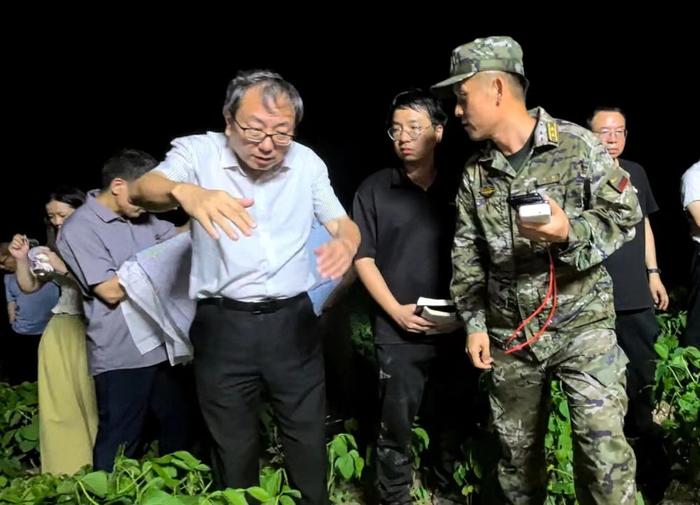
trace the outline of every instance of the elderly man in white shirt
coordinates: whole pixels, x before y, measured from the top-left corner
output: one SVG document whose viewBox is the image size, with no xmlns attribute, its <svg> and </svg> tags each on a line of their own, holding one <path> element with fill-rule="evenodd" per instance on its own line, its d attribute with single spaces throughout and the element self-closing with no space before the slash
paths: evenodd
<svg viewBox="0 0 700 505">
<path fill-rule="evenodd" d="M 687 169 L 682 178 L 681 191 L 683 208 L 687 213 L 690 222 L 691 232 L 691 237 L 693 241 L 693 256 L 691 270 L 691 280 L 688 309 L 687 326 L 682 345 L 691 345 L 700 348 L 700 160 Z"/>
<path fill-rule="evenodd" d="M 214 444 L 214 474 L 216 486 L 241 488 L 258 484 L 259 451 L 257 429 L 258 410 L 263 386 L 268 390 L 280 426 L 290 484 L 302 492 L 301 504 L 325 504 L 324 380 L 321 344 L 314 331 L 316 318 L 306 291 L 315 283 L 305 247 L 315 217 L 328 229 L 332 239 L 315 250 L 318 270 L 324 277 L 339 278 L 347 271 L 360 243 L 359 231 L 340 204 L 330 184 L 326 166 L 312 150 L 294 141 L 295 130 L 303 115 L 303 103 L 296 89 L 278 74 L 268 71 L 240 72 L 229 84 L 223 111 L 226 122 L 225 133 L 210 133 L 176 139 L 164 162 L 129 188 L 133 202 L 152 210 L 166 210 L 179 205 L 194 219 L 192 227 L 193 249 L 190 295 L 199 302 L 190 335 L 195 350 L 194 365 L 200 405 Z"/>
</svg>

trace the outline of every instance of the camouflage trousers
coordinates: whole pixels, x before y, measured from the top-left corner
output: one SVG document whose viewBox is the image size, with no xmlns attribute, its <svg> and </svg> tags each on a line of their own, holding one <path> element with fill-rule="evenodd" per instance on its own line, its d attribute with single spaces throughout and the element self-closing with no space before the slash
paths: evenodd
<svg viewBox="0 0 700 505">
<path fill-rule="evenodd" d="M 576 495 L 580 505 L 633 505 L 635 501 L 635 473 L 636 463 L 634 454 L 623 433 L 623 422 L 627 407 L 627 398 L 625 390 L 625 368 L 627 358 L 617 344 L 614 330 L 585 327 L 568 345 L 543 361 L 528 361 L 520 357 L 505 354 L 501 349 L 492 347 L 494 362 L 493 382 L 490 397 L 491 410 L 502 449 L 502 457 L 498 466 L 498 479 L 507 503 L 515 505 L 543 504 L 546 496 L 546 469 L 544 455 L 544 438 L 548 417 L 548 396 L 551 379 L 559 379 L 569 403 L 574 451 L 574 476 Z"/>
</svg>

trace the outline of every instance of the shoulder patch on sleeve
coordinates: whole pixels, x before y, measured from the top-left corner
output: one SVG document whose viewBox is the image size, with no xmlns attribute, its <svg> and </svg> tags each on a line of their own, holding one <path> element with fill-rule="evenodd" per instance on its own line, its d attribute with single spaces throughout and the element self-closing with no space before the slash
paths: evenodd
<svg viewBox="0 0 700 505">
<path fill-rule="evenodd" d="M 622 193 L 630 183 L 630 179 L 628 174 L 624 170 L 616 169 L 613 174 L 608 181 L 608 184 L 619 193 Z"/>
</svg>

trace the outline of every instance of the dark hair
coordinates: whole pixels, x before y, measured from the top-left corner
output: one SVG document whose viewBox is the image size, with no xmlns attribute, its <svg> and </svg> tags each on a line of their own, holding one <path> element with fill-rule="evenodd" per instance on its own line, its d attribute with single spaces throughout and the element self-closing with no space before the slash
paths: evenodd
<svg viewBox="0 0 700 505">
<path fill-rule="evenodd" d="M 150 154 L 136 149 L 125 149 L 108 159 L 103 166 L 102 171 L 102 189 L 107 189 L 115 178 L 120 178 L 128 181 L 132 181 L 140 177 L 155 167 L 159 163 Z"/>
<path fill-rule="evenodd" d="M 625 124 L 627 121 L 626 114 L 622 109 L 618 107 L 606 106 L 596 106 L 592 112 L 587 120 L 588 127 L 591 129 L 593 120 L 596 114 L 600 112 L 615 112 L 621 114 L 625 120 Z"/>
<path fill-rule="evenodd" d="M 79 207 L 85 202 L 86 196 L 84 192 L 77 187 L 65 186 L 60 186 L 50 193 L 49 194 L 46 203 L 53 201 L 65 203 L 75 209 Z M 55 244 L 57 236 L 57 231 L 47 218 L 45 216 L 46 234 L 46 245 L 56 252 Z"/>
<path fill-rule="evenodd" d="M 432 124 L 444 126 L 447 122 L 448 118 L 437 99 L 431 94 L 418 88 L 414 88 L 400 92 L 392 99 L 386 124 L 391 125 L 394 112 L 399 109 L 411 109 L 419 112 L 423 112 L 427 113 Z"/>
<path fill-rule="evenodd" d="M 234 118 L 246 91 L 254 86 L 261 86 L 263 102 L 266 106 L 275 101 L 278 96 L 285 95 L 290 101 L 293 107 L 295 115 L 295 125 L 299 124 L 303 116 L 304 110 L 303 102 L 296 88 L 279 74 L 269 70 L 248 70 L 239 71 L 235 78 L 231 80 L 227 88 L 223 111 L 224 116 Z"/>
<path fill-rule="evenodd" d="M 84 192 L 78 188 L 69 186 L 60 186 L 50 193 L 47 199 L 47 203 L 51 201 L 55 201 L 64 203 L 76 209 L 82 205 L 85 201 L 86 196 Z"/>
</svg>

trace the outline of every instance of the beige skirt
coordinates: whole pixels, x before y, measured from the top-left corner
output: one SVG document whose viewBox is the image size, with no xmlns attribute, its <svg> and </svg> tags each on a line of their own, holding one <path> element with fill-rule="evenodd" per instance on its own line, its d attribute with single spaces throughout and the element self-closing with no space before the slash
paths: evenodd
<svg viewBox="0 0 700 505">
<path fill-rule="evenodd" d="M 85 465 L 92 464 L 92 452 L 97 429 L 97 410 L 93 378 L 88 372 L 85 325 L 81 316 L 76 315 L 58 314 L 52 317 L 43 334 L 39 345 L 38 372 L 39 415 L 41 468 L 43 473 L 64 474 L 72 474 Z"/>
</svg>

